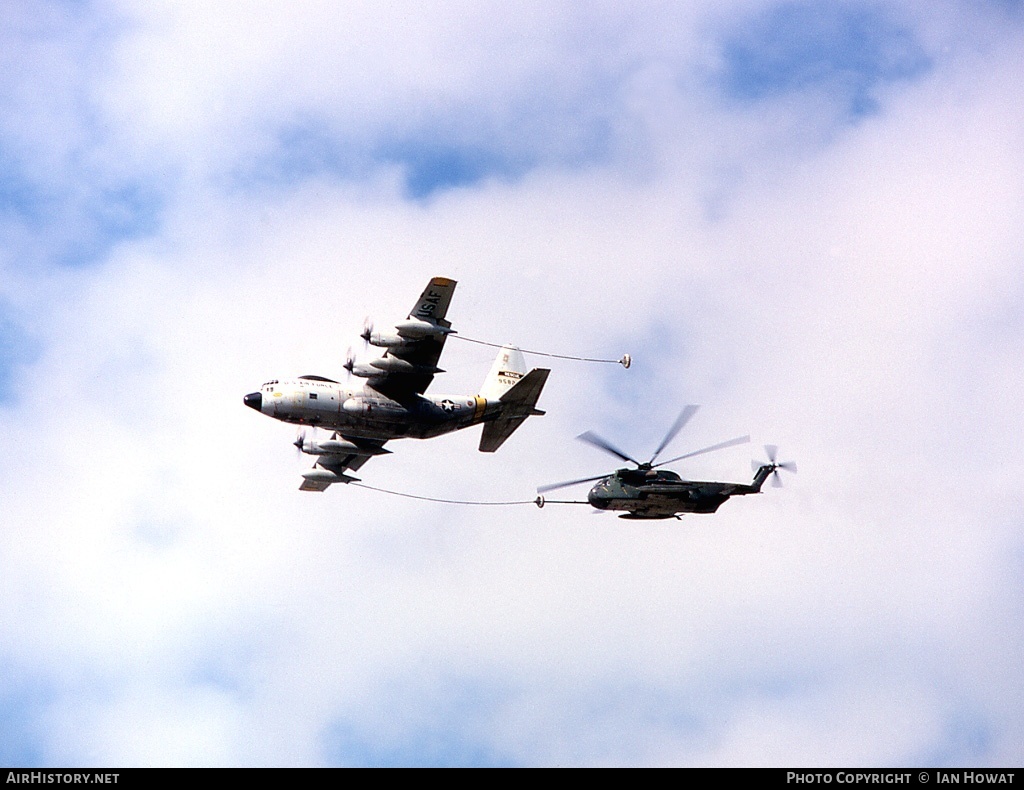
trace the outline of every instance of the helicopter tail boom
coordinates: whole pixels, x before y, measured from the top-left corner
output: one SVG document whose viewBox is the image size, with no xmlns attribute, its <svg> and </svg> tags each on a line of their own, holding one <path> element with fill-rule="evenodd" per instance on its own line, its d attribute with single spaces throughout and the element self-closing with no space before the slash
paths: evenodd
<svg viewBox="0 0 1024 790">
<path fill-rule="evenodd" d="M 763 485 L 775 470 L 774 464 L 765 464 L 758 467 L 755 473 L 753 481 L 750 487 L 752 493 L 759 493 Z"/>
</svg>

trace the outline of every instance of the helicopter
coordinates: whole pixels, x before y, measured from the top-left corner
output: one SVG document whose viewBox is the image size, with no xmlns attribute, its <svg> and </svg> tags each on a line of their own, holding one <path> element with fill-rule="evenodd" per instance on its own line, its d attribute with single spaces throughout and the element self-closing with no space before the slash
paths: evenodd
<svg viewBox="0 0 1024 790">
<path fill-rule="evenodd" d="M 770 476 L 774 487 L 781 486 L 780 469 L 794 473 L 798 470 L 794 462 L 777 461 L 778 447 L 766 444 L 767 463 L 752 461 L 755 476 L 750 484 L 684 480 L 676 472 L 658 468 L 684 459 L 750 442 L 750 435 L 735 438 L 656 463 L 656 459 L 697 411 L 699 407 L 691 404 L 683 409 L 650 459 L 645 462 L 639 462 L 590 431 L 576 437 L 632 464 L 637 468 L 621 468 L 612 473 L 557 483 L 538 487 L 537 507 L 543 507 L 546 501 L 542 493 L 587 482 L 598 481 L 589 492 L 587 502 L 600 511 L 626 511 L 618 517 L 626 519 L 679 519 L 682 513 L 713 513 L 732 496 L 758 493 Z"/>
</svg>

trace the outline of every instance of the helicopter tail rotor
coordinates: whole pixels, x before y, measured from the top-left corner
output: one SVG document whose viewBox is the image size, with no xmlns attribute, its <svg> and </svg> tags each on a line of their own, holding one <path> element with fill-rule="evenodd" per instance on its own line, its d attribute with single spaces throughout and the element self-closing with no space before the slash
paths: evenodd
<svg viewBox="0 0 1024 790">
<path fill-rule="evenodd" d="M 756 472 L 763 468 L 768 467 L 771 480 L 771 485 L 777 488 L 783 486 L 782 481 L 778 471 L 780 469 L 793 473 L 797 473 L 797 466 L 795 462 L 789 461 L 782 462 L 777 461 L 778 451 L 778 447 L 774 445 L 765 445 L 764 447 L 768 460 L 767 464 L 757 461 L 752 461 L 752 468 Z"/>
</svg>

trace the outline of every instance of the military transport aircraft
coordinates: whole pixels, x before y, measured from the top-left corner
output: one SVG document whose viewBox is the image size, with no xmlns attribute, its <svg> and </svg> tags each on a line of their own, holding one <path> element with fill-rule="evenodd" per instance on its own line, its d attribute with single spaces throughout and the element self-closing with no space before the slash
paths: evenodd
<svg viewBox="0 0 1024 790">
<path fill-rule="evenodd" d="M 370 345 L 386 349 L 382 357 L 360 364 L 350 355 L 344 366 L 351 375 L 367 380 L 358 390 L 326 377 L 307 375 L 292 379 L 273 379 L 243 398 L 245 405 L 280 421 L 330 430 L 330 438 L 320 441 L 301 433 L 294 443 L 302 453 L 317 457 L 312 469 L 302 475 L 301 491 L 323 491 L 333 483 L 359 480 L 348 473 L 359 469 L 371 457 L 390 453 L 383 444 L 397 438 L 428 438 L 483 423 L 480 452 L 495 452 L 528 416 L 545 414 L 535 406 L 551 370 L 538 367 L 527 372 L 523 353 L 512 345 L 501 348 L 478 395 L 425 395 L 425 391 L 436 373 L 445 372 L 437 367 L 447 336 L 454 333 L 446 314 L 457 282 L 453 279 L 433 277 L 406 320 L 396 324 L 394 333 L 378 333 L 366 326 L 362 336 Z"/>
<path fill-rule="evenodd" d="M 771 476 L 773 486 L 781 485 L 777 469 L 796 472 L 796 463 L 776 461 L 777 449 L 774 445 L 765 445 L 768 463 L 752 462 L 755 474 L 751 484 L 685 480 L 672 471 L 657 468 L 684 459 L 749 442 L 750 436 L 742 436 L 678 456 L 656 464 L 656 459 L 698 409 L 695 404 L 684 408 L 649 461 L 637 461 L 592 432 L 587 432 L 577 437 L 623 460 L 636 464 L 636 469 L 622 468 L 610 473 L 538 487 L 538 494 L 586 482 L 598 481 L 589 492 L 587 500 L 595 509 L 625 511 L 619 517 L 626 519 L 654 519 L 679 518 L 680 513 L 713 513 L 732 496 L 759 493 L 764 482 Z M 543 508 L 546 499 L 542 496 L 537 497 L 536 504 Z"/>
</svg>

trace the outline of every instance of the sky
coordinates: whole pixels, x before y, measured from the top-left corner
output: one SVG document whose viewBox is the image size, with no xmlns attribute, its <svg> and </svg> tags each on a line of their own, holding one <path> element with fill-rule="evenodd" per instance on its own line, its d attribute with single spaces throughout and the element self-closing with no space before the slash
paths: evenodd
<svg viewBox="0 0 1024 790">
<path fill-rule="evenodd" d="M 9 766 L 590 766 L 1015 767 L 1024 763 L 1024 541 L 1021 488 L 1024 381 L 1024 6 L 1009 0 L 614 2 L 136 2 L 132 0 L 9 0 L 0 21 L 0 761 Z M 717 514 L 635 523 L 579 506 L 453 506 L 336 485 L 323 494 L 301 493 L 294 429 L 245 409 L 241 398 L 269 379 L 314 373 L 338 379 L 368 315 L 379 329 L 404 318 L 431 276 L 458 280 L 448 319 L 465 336 L 580 357 L 634 356 L 632 368 L 527 356 L 553 371 L 533 417 L 495 455 L 477 453 L 478 427 L 427 441 L 403 440 L 359 471 L 366 484 L 422 496 L 485 501 L 531 500 L 538 485 L 613 471 L 617 461 L 573 437 L 590 429 L 636 457 L 652 453 L 685 403 L 702 407 L 665 453 L 677 454 L 749 432 L 753 442 L 672 466 L 687 478 L 747 482 L 767 443 L 800 467 L 780 488 L 728 501 Z M 430 392 L 475 393 L 489 370 L 493 349 L 450 340 Z"/>
</svg>

